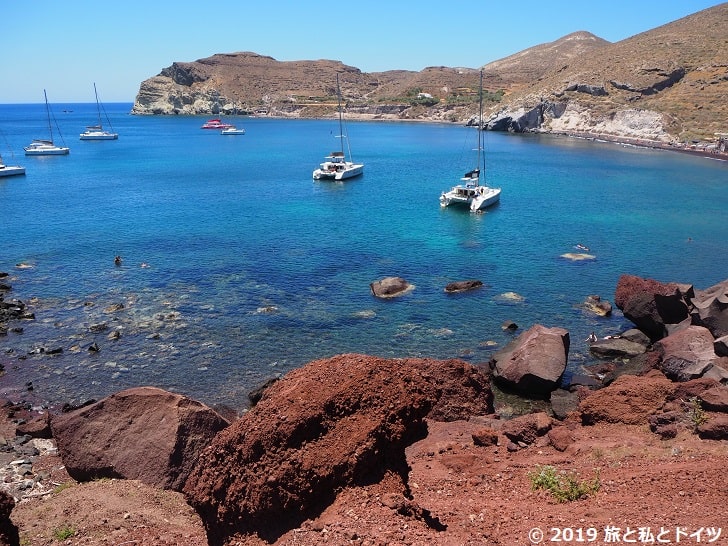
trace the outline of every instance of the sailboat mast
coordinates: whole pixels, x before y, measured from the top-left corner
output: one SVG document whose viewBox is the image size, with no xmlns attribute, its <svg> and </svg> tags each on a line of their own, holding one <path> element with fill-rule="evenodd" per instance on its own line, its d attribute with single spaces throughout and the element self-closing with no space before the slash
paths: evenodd
<svg viewBox="0 0 728 546">
<path fill-rule="evenodd" d="M 337 89 L 338 105 L 338 109 L 340 132 L 341 146 L 341 150 L 342 156 L 344 153 L 344 139 L 343 124 L 342 113 L 341 98 L 341 94 L 339 82 L 339 77 L 338 72 L 336 76 L 337 80 Z"/>
<path fill-rule="evenodd" d="M 50 111 L 47 96 L 46 90 L 44 88 L 44 96 L 47 114 L 48 123 L 49 127 L 49 132 L 51 144 L 53 141 L 53 136 L 51 120 Z"/>
<path fill-rule="evenodd" d="M 101 113 L 98 96 L 96 86 L 94 81 L 94 88 L 95 96 L 97 107 L 98 123 L 100 127 L 102 126 Z"/>
<path fill-rule="evenodd" d="M 479 96 L 479 105 L 478 134 L 478 168 L 480 168 L 480 159 L 482 151 L 482 134 L 483 126 L 482 128 L 483 112 L 483 72 L 481 69 L 480 73 Z M 483 176 L 485 176 L 485 158 L 483 153 Z"/>
</svg>

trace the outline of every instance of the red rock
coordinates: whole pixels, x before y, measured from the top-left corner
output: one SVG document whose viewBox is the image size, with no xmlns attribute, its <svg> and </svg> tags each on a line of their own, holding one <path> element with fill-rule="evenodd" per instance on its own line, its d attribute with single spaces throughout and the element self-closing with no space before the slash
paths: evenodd
<svg viewBox="0 0 728 546">
<path fill-rule="evenodd" d="M 498 382 L 527 396 L 533 396 L 537 397 L 547 395 L 556 388 L 565 370 L 570 341 L 568 331 L 562 328 L 547 328 L 541 325 L 536 325 L 523 333 L 503 350 L 493 356 L 494 377 Z"/>
<path fill-rule="evenodd" d="M 706 421 L 698 426 L 697 431 L 700 438 L 705 439 L 724 440 L 728 439 L 728 414 L 720 413 L 708 413 Z"/>
<path fill-rule="evenodd" d="M 701 326 L 689 326 L 670 335 L 659 341 L 655 346 L 661 357 L 660 368 L 666 376 L 675 381 L 686 381 L 700 377 L 713 366 L 718 359 L 713 346 L 713 337 L 709 330 Z"/>
<path fill-rule="evenodd" d="M 538 412 L 520 416 L 505 422 L 502 428 L 502 432 L 514 443 L 521 443 L 530 444 L 534 442 L 536 438 L 545 435 L 550 429 L 553 422 L 551 418 L 545 412 Z"/>
<path fill-rule="evenodd" d="M 691 286 L 674 283 L 664 283 L 650 279 L 645 279 L 631 275 L 622 275 L 618 282 L 615 294 L 615 303 L 623 312 L 625 316 L 654 341 L 660 339 L 667 334 L 666 324 L 677 324 L 689 318 L 688 306 L 686 300 L 694 294 Z"/>
<path fill-rule="evenodd" d="M 472 433 L 473 443 L 478 446 L 493 446 L 498 444 L 499 436 L 498 432 L 492 429 L 487 427 L 478 430 Z"/>
<path fill-rule="evenodd" d="M 100 478 L 115 478 L 134 479 L 162 488 L 180 490 L 199 454 L 217 432 L 229 424 L 210 408 L 181 395 L 150 387 L 139 387 L 119 392 L 95 403 L 67 413 L 52 416 L 51 427 L 62 460 L 70 476 L 79 481 L 87 481 Z"/>
<path fill-rule="evenodd" d="M 702 403 L 703 408 L 709 411 L 728 413 L 728 387 L 721 385 L 704 391 L 698 395 Z"/>
<path fill-rule="evenodd" d="M 663 375 L 657 372 L 652 372 L 644 376 L 620 376 L 609 386 L 594 392 L 582 401 L 579 406 L 583 424 L 594 424 L 601 422 L 631 424 L 646 424 L 648 417 L 658 411 L 675 388 L 674 384 Z"/>
<path fill-rule="evenodd" d="M 559 451 L 564 452 L 574 441 L 574 437 L 572 432 L 565 426 L 558 426 L 550 429 L 547 434 L 549 440 L 552 446 Z"/>
<path fill-rule="evenodd" d="M 470 413 L 481 414 L 492 411 L 492 401 L 486 375 L 467 363 L 455 360 L 441 361 L 422 359 L 386 359 L 352 354 L 312 362 L 291 372 L 269 387 L 258 404 L 215 438 L 201 456 L 184 489 L 187 500 L 202 517 L 211 544 L 221 544 L 235 534 L 255 534 L 270 542 L 308 517 L 312 519 L 334 500 L 337 491 L 349 485 L 379 482 L 385 476 L 399 475 L 400 490 L 392 493 L 406 493 L 407 466 L 405 448 L 426 435 L 426 419 L 436 413 L 452 418 L 466 418 Z"/>
</svg>

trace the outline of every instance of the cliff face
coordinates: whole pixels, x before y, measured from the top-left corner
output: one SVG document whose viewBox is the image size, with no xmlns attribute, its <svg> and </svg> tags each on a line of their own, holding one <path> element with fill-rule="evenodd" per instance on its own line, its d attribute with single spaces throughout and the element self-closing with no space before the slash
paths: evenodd
<svg viewBox="0 0 728 546">
<path fill-rule="evenodd" d="M 494 130 L 592 133 L 664 141 L 712 138 L 714 133 L 728 130 L 728 42 L 728 2 L 613 44 L 584 31 L 576 32 L 551 43 L 538 45 L 482 67 L 489 128 Z M 337 101 L 335 83 L 338 72 L 348 116 L 369 119 L 412 119 L 473 123 L 477 110 L 479 68 L 428 67 L 418 72 L 398 70 L 365 74 L 358 69 L 333 60 L 297 61 L 284 62 L 250 52 L 219 54 L 192 62 L 177 62 L 141 84 L 132 112 L 136 114 L 224 114 L 232 112 L 294 117 L 322 117 L 334 115 Z"/>
</svg>

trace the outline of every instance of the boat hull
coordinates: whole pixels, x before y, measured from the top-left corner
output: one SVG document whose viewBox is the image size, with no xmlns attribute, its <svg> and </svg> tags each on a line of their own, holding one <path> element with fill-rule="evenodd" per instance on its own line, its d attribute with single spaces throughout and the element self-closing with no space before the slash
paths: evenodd
<svg viewBox="0 0 728 546">
<path fill-rule="evenodd" d="M 86 132 L 80 134 L 80 140 L 114 140 L 118 139 L 118 133 L 102 132 Z"/>
<path fill-rule="evenodd" d="M 501 190 L 500 188 L 493 188 L 481 186 L 479 189 L 484 191 L 478 193 L 472 200 L 470 204 L 470 209 L 472 212 L 483 210 L 499 202 Z"/>
<path fill-rule="evenodd" d="M 242 129 L 225 129 L 221 131 L 222 136 L 223 135 L 244 135 L 246 130 Z"/>
<path fill-rule="evenodd" d="M 17 175 L 24 175 L 26 172 L 25 167 L 17 166 L 11 166 L 3 165 L 0 169 L 0 177 L 5 177 Z"/>
<path fill-rule="evenodd" d="M 335 169 L 337 170 L 333 170 L 323 163 L 321 168 L 314 170 L 313 174 L 313 178 L 317 180 L 331 180 L 338 181 L 347 179 L 362 175 L 364 170 L 364 164 L 359 164 L 347 163 L 345 167 L 341 168 L 340 162 Z"/>
<path fill-rule="evenodd" d="M 483 210 L 499 202 L 501 190 L 500 188 L 493 188 L 486 186 L 455 186 L 449 191 L 442 194 L 439 199 L 442 207 L 457 206 L 467 208 L 473 212 Z"/>
<path fill-rule="evenodd" d="M 58 155 L 69 155 L 70 149 L 66 147 L 54 147 L 50 148 L 25 148 L 25 156 L 35 156 Z"/>
</svg>

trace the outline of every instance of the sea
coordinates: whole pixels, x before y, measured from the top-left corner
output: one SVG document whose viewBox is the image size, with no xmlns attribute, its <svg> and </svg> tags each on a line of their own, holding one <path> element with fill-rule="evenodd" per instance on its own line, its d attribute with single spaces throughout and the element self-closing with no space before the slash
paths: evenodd
<svg viewBox="0 0 728 546">
<path fill-rule="evenodd" d="M 688 283 L 702 290 L 728 278 L 728 163 L 680 153 L 550 135 L 485 133 L 486 182 L 502 188 L 500 203 L 481 214 L 439 206 L 438 197 L 475 166 L 476 130 L 456 124 L 378 121 L 346 121 L 352 158 L 365 164 L 364 176 L 342 182 L 314 181 L 311 174 L 331 151 L 340 149 L 338 121 L 222 116 L 247 132 L 231 137 L 199 128 L 210 116 L 131 116 L 131 103 L 103 105 L 117 141 L 79 141 L 79 133 L 97 121 L 96 104 L 51 104 L 55 140 L 71 147 L 69 156 L 25 157 L 22 147 L 49 134 L 44 104 L 0 105 L 0 151 L 6 163 L 26 166 L 26 176 L 0 178 L 0 266 L 12 288 L 4 298 L 22 300 L 36 317 L 0 338 L 0 397 L 32 400 L 48 405 L 77 404 L 135 386 L 154 386 L 186 395 L 209 405 L 245 409 L 249 391 L 310 361 L 344 353 L 361 353 L 389 358 L 459 358 L 480 365 L 534 324 L 568 329 L 571 338 L 566 380 L 594 362 L 584 341 L 592 331 L 601 336 L 617 334 L 633 326 L 615 306 L 611 317 L 597 317 L 583 308 L 590 294 L 612 302 L 621 274 Z M 406 295 L 388 300 L 374 298 L 369 283 L 391 276 L 402 277 L 415 287 Z M 481 279 L 482 288 L 456 295 L 443 292 L 448 282 Z M 519 326 L 515 332 L 502 327 L 509 320 Z"/>
</svg>

